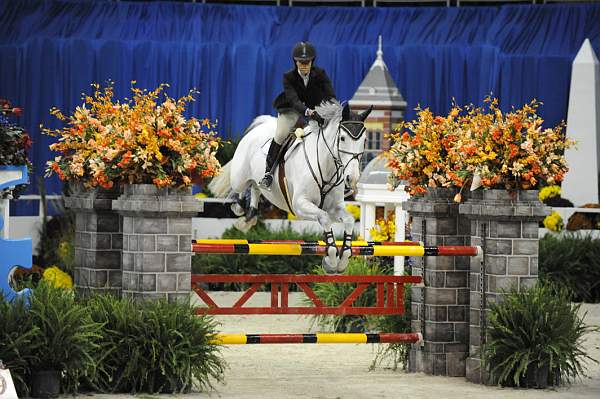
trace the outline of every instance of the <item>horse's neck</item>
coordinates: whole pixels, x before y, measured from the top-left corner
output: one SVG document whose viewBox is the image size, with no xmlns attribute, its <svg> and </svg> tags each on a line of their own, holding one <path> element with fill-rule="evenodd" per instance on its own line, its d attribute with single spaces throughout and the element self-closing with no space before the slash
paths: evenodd
<svg viewBox="0 0 600 399">
<path fill-rule="evenodd" d="M 327 180 L 334 175 L 336 166 L 333 154 L 337 155 L 336 137 L 337 129 L 334 127 L 337 126 L 337 121 L 334 125 L 331 121 L 321 134 L 319 127 L 311 126 L 312 130 L 312 134 L 307 137 L 310 139 L 307 143 L 307 153 L 310 159 L 311 165 L 317 174 L 317 177 L 319 174 L 317 160 L 318 159 L 323 179 Z"/>
</svg>

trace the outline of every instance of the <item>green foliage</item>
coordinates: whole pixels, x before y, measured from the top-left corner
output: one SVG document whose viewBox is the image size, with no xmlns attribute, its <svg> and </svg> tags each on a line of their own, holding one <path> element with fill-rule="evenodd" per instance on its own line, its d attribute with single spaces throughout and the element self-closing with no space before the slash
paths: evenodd
<svg viewBox="0 0 600 399">
<path fill-rule="evenodd" d="M 28 390 L 27 381 L 30 370 L 29 364 L 36 361 L 36 353 L 41 343 L 35 339 L 38 332 L 38 328 L 34 326 L 26 305 L 22 299 L 17 299 L 12 302 L 5 301 L 0 292 L 0 359 L 8 369 L 9 368 L 19 396 L 27 396 Z"/>
<path fill-rule="evenodd" d="M 208 341 L 215 332 L 215 323 L 210 317 L 196 316 L 193 309 L 189 304 L 161 301 L 137 303 L 124 299 L 118 299 L 108 295 L 92 297 L 88 303 L 93 320 L 104 325 L 99 349 L 96 353 L 98 371 L 89 384 L 97 390 L 104 392 L 151 393 L 178 393 L 189 392 L 194 385 L 198 390 L 212 388 L 211 379 L 222 381 L 225 366 L 218 347 Z"/>
<path fill-rule="evenodd" d="M 36 358 L 29 363 L 32 370 L 55 370 L 63 372 L 62 391 L 75 393 L 78 388 L 78 382 L 80 378 L 94 373 L 95 365 L 93 354 L 97 349 L 102 325 L 91 320 L 89 309 L 76 302 L 72 291 L 53 287 L 42 281 L 32 293 L 30 300 L 31 323 L 37 330 L 31 339 L 39 345 L 36 354 Z"/>
<path fill-rule="evenodd" d="M 567 288 L 548 283 L 539 283 L 533 288 L 519 292 L 514 288 L 506 292 L 502 302 L 491 306 L 487 342 L 483 347 L 483 359 L 500 385 L 513 386 L 533 386 L 558 385 L 570 382 L 576 377 L 584 374 L 582 359 L 593 360 L 585 352 L 583 346 L 583 338 L 586 333 L 599 329 L 587 326 L 583 322 L 583 317 L 578 316 L 579 306 L 571 303 L 571 296 Z M 531 381 L 537 370 L 546 370 L 546 373 Z"/>
<path fill-rule="evenodd" d="M 198 254 L 192 257 L 192 273 L 204 274 L 306 274 L 311 272 L 314 266 L 321 263 L 321 257 L 317 256 L 247 256 L 225 255 L 210 255 Z M 311 233 L 297 233 L 290 226 L 280 230 L 271 230 L 264 223 L 260 222 L 246 234 L 234 228 L 227 229 L 223 234 L 223 239 L 274 240 L 317 240 L 321 239 L 320 235 Z M 210 289 L 227 289 L 240 290 L 239 284 L 210 285 Z"/>
<path fill-rule="evenodd" d="M 587 235 L 573 233 L 557 237 L 553 235 L 547 235 L 539 241 L 539 275 L 541 279 L 569 288 L 573 292 L 575 301 L 600 302 L 600 240 Z"/>
<path fill-rule="evenodd" d="M 405 296 L 404 301 L 405 311 L 404 315 L 390 315 L 386 316 L 372 315 L 313 315 L 313 321 L 323 328 L 336 332 L 364 332 L 368 331 L 383 332 L 393 332 L 402 333 L 411 331 L 410 312 L 410 286 L 405 286 Z M 400 365 L 406 370 L 408 362 L 408 356 L 410 345 L 404 344 L 382 344 L 377 346 L 376 354 L 369 368 L 373 369 L 378 365 L 389 363 L 394 370 Z M 337 306 L 356 288 L 356 284 L 350 283 L 320 283 L 313 286 L 313 292 L 328 306 Z M 358 258 L 350 258 L 347 275 L 388 275 L 393 273 L 393 265 L 383 265 L 377 261 Z M 376 289 L 374 283 L 354 301 L 354 306 L 362 306 L 368 307 L 376 305 Z M 314 270 L 316 274 L 325 274 L 322 268 L 318 268 Z M 311 301 L 307 298 L 306 303 L 311 305 Z"/>
<path fill-rule="evenodd" d="M 322 327 L 329 328 L 335 332 L 363 332 L 367 330 L 374 316 L 364 315 L 313 315 L 313 321 Z M 357 283 L 318 283 L 313 285 L 313 290 L 318 297 L 322 299 L 323 303 L 328 306 L 338 306 L 356 287 Z M 374 262 L 369 262 L 363 258 L 359 258 L 351 257 L 348 266 L 346 273 L 348 275 L 365 275 L 372 276 L 384 274 L 388 274 L 381 270 L 379 264 Z M 353 306 L 373 306 L 376 302 L 376 294 L 375 285 L 371 284 L 355 301 Z M 313 269 L 313 274 L 322 275 L 327 275 L 321 266 Z M 313 304 L 307 297 L 304 302 L 308 305 Z"/>
<path fill-rule="evenodd" d="M 406 284 L 404 294 L 404 307 L 405 313 L 402 315 L 374 316 L 371 321 L 374 326 L 374 330 L 380 332 L 408 333 L 412 332 L 411 321 L 411 284 Z M 378 345 L 376 354 L 369 369 L 375 369 L 377 365 L 381 365 L 385 363 L 390 364 L 390 368 L 396 370 L 400 364 L 403 370 L 407 370 L 410 347 L 410 344 L 398 343 L 393 344 L 386 344 Z"/>
</svg>

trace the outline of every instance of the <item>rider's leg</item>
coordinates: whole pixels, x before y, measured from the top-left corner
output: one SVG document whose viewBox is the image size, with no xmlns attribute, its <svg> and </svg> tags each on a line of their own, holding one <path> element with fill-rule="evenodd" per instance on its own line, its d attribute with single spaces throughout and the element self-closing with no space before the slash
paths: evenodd
<svg viewBox="0 0 600 399">
<path fill-rule="evenodd" d="M 269 189 L 273 181 L 272 172 L 282 146 L 286 138 L 289 134 L 300 116 L 298 112 L 294 111 L 290 111 L 286 112 L 278 113 L 276 133 L 270 145 L 266 161 L 265 175 L 260 183 L 261 188 L 265 189 Z"/>
</svg>

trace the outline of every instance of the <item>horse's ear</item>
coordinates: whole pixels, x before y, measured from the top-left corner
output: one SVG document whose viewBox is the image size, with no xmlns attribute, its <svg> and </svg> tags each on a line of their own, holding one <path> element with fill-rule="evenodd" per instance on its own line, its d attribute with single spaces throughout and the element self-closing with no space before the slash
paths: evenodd
<svg viewBox="0 0 600 399">
<path fill-rule="evenodd" d="M 359 119 L 364 122 L 369 115 L 373 109 L 373 105 L 371 105 L 368 109 L 363 112 L 359 114 Z"/>
<path fill-rule="evenodd" d="M 342 120 L 345 121 L 350 120 L 350 108 L 348 103 L 344 104 L 342 115 Z"/>
</svg>

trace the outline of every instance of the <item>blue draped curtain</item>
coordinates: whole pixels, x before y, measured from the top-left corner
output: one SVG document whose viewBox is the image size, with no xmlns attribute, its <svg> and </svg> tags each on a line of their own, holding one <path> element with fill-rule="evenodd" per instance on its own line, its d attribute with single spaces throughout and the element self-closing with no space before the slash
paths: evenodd
<svg viewBox="0 0 600 399">
<path fill-rule="evenodd" d="M 218 119 L 220 135 L 225 138 L 237 138 L 254 117 L 261 114 L 274 114 L 271 103 L 281 88 L 281 74 L 292 66 L 290 51 L 295 42 L 308 39 L 318 47 L 317 64 L 325 68 L 331 77 L 339 99 L 350 100 L 374 60 L 378 35 L 382 35 L 385 62 L 408 104 L 406 118 L 413 118 L 415 105 L 428 106 L 436 113 L 447 112 L 453 98 L 459 103 L 479 103 L 490 92 L 499 97 L 504 110 L 535 98 L 545 103 L 541 113 L 549 126 L 566 119 L 572 60 L 586 37 L 600 51 L 600 4 L 512 5 L 497 7 L 466 7 L 372 8 L 252 6 L 184 3 L 80 1 L 0 0 L 0 95 L 25 108 L 20 123 L 30 131 L 35 144 L 31 153 L 36 177 L 43 174 L 45 162 L 54 155 L 47 148 L 53 139 L 40 134 L 39 125 L 59 127 L 48 111 L 54 105 L 68 112 L 81 102 L 81 92 L 90 93 L 90 83 L 114 80 L 118 98 L 129 96 L 130 81 L 135 80 L 140 88 L 153 88 L 163 82 L 170 83 L 169 95 L 180 96 L 195 87 L 201 91 L 190 110 L 190 115 Z M 60 191 L 60 182 L 53 178 L 45 181 L 50 193 Z"/>
</svg>

